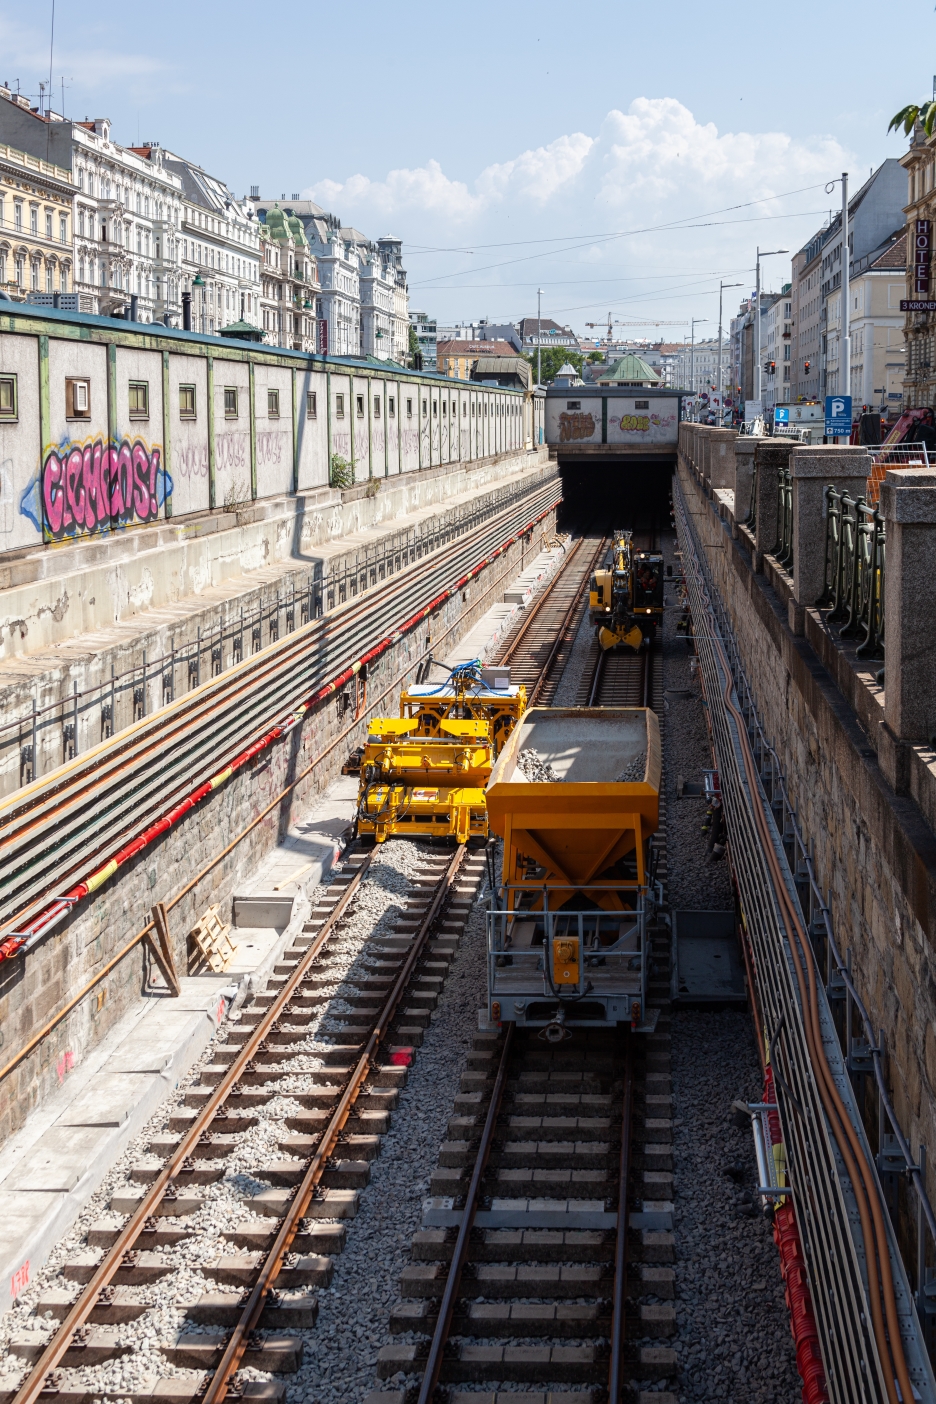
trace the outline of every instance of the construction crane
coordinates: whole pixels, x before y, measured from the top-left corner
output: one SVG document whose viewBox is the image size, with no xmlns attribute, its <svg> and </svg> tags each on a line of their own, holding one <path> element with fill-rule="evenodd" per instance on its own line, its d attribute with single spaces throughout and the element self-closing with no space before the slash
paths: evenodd
<svg viewBox="0 0 936 1404">
<path fill-rule="evenodd" d="M 680 320 L 648 319 L 633 319 L 627 320 L 613 319 L 610 311 L 606 323 L 587 322 L 585 326 L 595 329 L 607 327 L 605 340 L 606 344 L 610 349 L 613 337 L 612 326 L 633 327 L 685 326 L 686 319 Z"/>
</svg>

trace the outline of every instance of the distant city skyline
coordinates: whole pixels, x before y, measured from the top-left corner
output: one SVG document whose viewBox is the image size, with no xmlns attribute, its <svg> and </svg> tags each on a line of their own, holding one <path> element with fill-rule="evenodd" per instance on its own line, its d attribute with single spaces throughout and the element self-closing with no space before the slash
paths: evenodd
<svg viewBox="0 0 936 1404">
<path fill-rule="evenodd" d="M 729 0 L 700 44 L 698 10 L 680 2 L 668 8 L 665 33 L 655 12 L 631 9 L 602 16 L 600 37 L 586 16 L 577 31 L 568 9 L 547 0 L 533 11 L 514 14 L 489 5 L 441 13 L 420 0 L 408 8 L 406 25 L 368 24 L 369 6 L 358 9 L 354 26 L 338 11 L 297 12 L 290 20 L 290 46 L 302 76 L 285 85 L 278 79 L 282 34 L 241 1 L 186 7 L 168 0 L 155 27 L 142 12 L 102 0 L 91 16 L 59 1 L 52 61 L 52 106 L 72 116 L 111 117 L 115 139 L 127 146 L 150 140 L 190 151 L 242 196 L 253 186 L 312 198 L 371 235 L 392 234 L 403 241 L 411 304 L 442 321 L 513 321 L 536 313 L 536 289 L 542 287 L 542 313 L 587 334 L 587 323 L 653 317 L 674 321 L 704 318 L 696 334 L 715 333 L 719 279 L 745 284 L 726 297 L 726 316 L 754 285 L 755 247 L 798 249 L 839 203 L 824 187 L 846 168 L 854 191 L 884 158 L 903 154 L 907 141 L 885 131 L 893 111 L 930 93 L 932 64 L 877 65 L 872 89 L 864 81 L 871 5 L 827 3 L 814 35 L 799 30 L 794 51 L 777 31 L 776 17 Z M 20 17 L 0 10 L 0 46 L 7 61 L 1 77 L 35 99 L 49 79 L 49 4 Z M 777 290 L 789 276 L 789 257 L 764 262 L 765 287 Z M 915 6 L 924 42 L 934 19 L 931 7 Z M 653 329 L 626 325 L 621 336 L 654 335 Z M 680 340 L 680 326 L 660 327 L 664 340 Z M 829 61 L 829 35 L 835 33 L 835 64 Z"/>
</svg>

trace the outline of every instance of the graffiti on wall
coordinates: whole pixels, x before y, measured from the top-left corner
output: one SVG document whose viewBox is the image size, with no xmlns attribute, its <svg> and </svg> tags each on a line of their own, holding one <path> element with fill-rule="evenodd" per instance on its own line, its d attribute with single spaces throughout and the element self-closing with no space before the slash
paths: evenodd
<svg viewBox="0 0 936 1404">
<path fill-rule="evenodd" d="M 283 451 L 289 437 L 284 431 L 263 431 L 257 433 L 256 440 L 257 466 L 261 467 L 272 465 L 277 465 L 284 461 Z"/>
<path fill-rule="evenodd" d="M 190 482 L 196 479 L 202 478 L 207 479 L 209 474 L 209 466 L 208 449 L 206 444 L 186 444 L 173 447 L 173 460 L 174 470 L 179 478 Z"/>
<path fill-rule="evenodd" d="M 584 412 L 562 412 L 559 416 L 560 439 L 562 443 L 591 438 L 595 432 L 595 420 L 591 413 Z"/>
<path fill-rule="evenodd" d="M 221 469 L 249 468 L 249 436 L 242 432 L 219 433 L 215 438 L 216 456 L 216 468 Z"/>
<path fill-rule="evenodd" d="M 60 540 L 132 525 L 143 525 L 157 519 L 168 494 L 172 493 L 172 483 L 162 464 L 161 448 L 126 439 L 115 445 L 98 438 L 79 444 L 67 442 L 47 451 L 39 475 L 27 485 L 20 499 L 20 511 L 49 539 Z"/>
</svg>

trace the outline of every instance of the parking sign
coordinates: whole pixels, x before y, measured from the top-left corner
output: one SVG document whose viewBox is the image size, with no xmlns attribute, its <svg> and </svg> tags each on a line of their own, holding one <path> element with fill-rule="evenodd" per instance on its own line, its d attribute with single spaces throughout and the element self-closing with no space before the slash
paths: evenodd
<svg viewBox="0 0 936 1404">
<path fill-rule="evenodd" d="M 841 436 L 850 436 L 852 428 L 852 398 L 849 394 L 848 395 L 827 396 L 825 402 L 825 433 L 826 437 Z"/>
<path fill-rule="evenodd" d="M 789 407 L 776 406 L 774 410 L 774 420 L 775 424 L 788 424 L 790 416 Z"/>
</svg>

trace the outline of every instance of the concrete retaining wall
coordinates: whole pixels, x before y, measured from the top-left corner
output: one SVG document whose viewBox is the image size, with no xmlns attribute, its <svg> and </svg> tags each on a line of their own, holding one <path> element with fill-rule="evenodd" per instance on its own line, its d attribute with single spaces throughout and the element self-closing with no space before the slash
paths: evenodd
<svg viewBox="0 0 936 1404">
<path fill-rule="evenodd" d="M 915 1155 L 920 1144 L 936 1148 L 936 987 L 933 956 L 936 940 L 936 838 L 915 798 L 894 792 L 877 760 L 882 709 L 828 633 L 817 611 L 806 609 L 804 633 L 788 607 L 793 582 L 766 556 L 762 574 L 755 573 L 752 545 L 701 471 L 680 453 L 679 478 L 717 588 L 727 606 L 764 727 L 778 754 L 829 905 L 840 950 L 851 950 L 853 974 L 875 1028 L 883 1030 L 894 1106 Z M 858 691 L 864 699 L 860 718 L 852 704 Z M 929 1192 L 933 1197 L 936 1177 L 930 1167 Z"/>
</svg>

